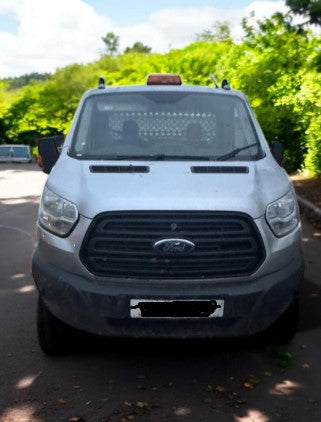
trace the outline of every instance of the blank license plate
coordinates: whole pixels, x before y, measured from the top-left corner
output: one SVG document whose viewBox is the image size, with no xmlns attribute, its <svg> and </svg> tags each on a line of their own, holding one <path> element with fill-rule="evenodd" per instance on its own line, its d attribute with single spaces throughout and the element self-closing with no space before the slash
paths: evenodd
<svg viewBox="0 0 321 422">
<path fill-rule="evenodd" d="M 130 314 L 131 318 L 167 318 L 171 319 L 178 318 L 206 318 L 223 317 L 224 309 L 224 300 L 217 300 L 213 299 L 207 300 L 157 300 L 135 299 L 130 299 Z"/>
</svg>

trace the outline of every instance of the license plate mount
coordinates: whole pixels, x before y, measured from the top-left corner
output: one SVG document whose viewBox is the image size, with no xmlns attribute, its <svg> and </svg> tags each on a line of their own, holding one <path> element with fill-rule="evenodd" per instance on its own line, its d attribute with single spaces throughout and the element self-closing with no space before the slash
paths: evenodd
<svg viewBox="0 0 321 422">
<path fill-rule="evenodd" d="M 130 299 L 130 318 L 146 318 L 169 319 L 205 319 L 219 317 L 223 317 L 224 313 L 224 300 L 219 299 L 197 300 L 164 300 L 142 299 Z"/>
</svg>

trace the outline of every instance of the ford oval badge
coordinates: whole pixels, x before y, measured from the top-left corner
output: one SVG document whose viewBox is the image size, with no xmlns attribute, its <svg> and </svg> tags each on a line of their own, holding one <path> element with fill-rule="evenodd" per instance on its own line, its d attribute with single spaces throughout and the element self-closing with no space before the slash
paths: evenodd
<svg viewBox="0 0 321 422">
<path fill-rule="evenodd" d="M 161 253 L 166 254 L 183 254 L 188 253 L 194 250 L 195 246 L 196 245 L 192 242 L 188 240 L 182 239 L 163 239 L 154 243 L 154 249 Z"/>
</svg>

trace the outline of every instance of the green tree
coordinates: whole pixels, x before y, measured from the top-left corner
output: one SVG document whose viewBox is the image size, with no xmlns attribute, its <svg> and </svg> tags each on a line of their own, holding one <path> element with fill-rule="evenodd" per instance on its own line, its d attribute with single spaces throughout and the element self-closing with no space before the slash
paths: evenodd
<svg viewBox="0 0 321 422">
<path fill-rule="evenodd" d="M 105 36 L 101 38 L 105 45 L 105 53 L 108 55 L 113 56 L 118 52 L 120 40 L 119 36 L 118 36 L 112 32 L 108 32 Z"/>
<path fill-rule="evenodd" d="M 321 25 L 321 0 L 286 0 L 286 3 L 294 14 L 298 14 L 302 15 L 308 19 L 306 23 Z"/>
<path fill-rule="evenodd" d="M 291 25 L 291 18 L 278 13 L 272 17 L 258 23 L 257 29 L 246 22 L 247 28 L 245 42 L 253 58 L 246 57 L 247 67 L 242 59 L 239 63 L 239 72 L 237 76 L 237 82 L 250 98 L 268 141 L 277 140 L 282 141 L 285 147 L 287 161 L 286 166 L 289 171 L 307 167 L 307 157 L 311 155 L 312 142 L 314 151 L 318 148 L 312 141 L 312 135 L 315 131 L 316 125 L 315 121 L 319 113 L 318 96 L 314 94 L 321 88 L 319 79 L 312 65 L 316 55 L 316 49 L 320 41 L 308 30 L 298 31 L 296 27 Z M 310 160 L 309 170 L 315 174 L 319 171 L 316 166 L 310 165 L 317 160 Z"/>
<path fill-rule="evenodd" d="M 41 80 L 42 81 L 46 80 L 50 77 L 50 73 L 44 73 L 32 72 L 34 73 L 25 74 L 17 77 L 5 79 L 9 82 L 9 89 L 14 89 L 22 87 L 27 85 L 32 81 L 37 81 Z"/>
<path fill-rule="evenodd" d="M 134 43 L 132 47 L 127 47 L 124 52 L 125 54 L 128 53 L 135 53 L 150 54 L 151 52 L 151 47 L 148 46 L 143 44 L 143 43 L 138 41 Z"/>
<path fill-rule="evenodd" d="M 231 36 L 231 32 L 229 23 L 226 21 L 222 22 L 218 21 L 216 21 L 212 27 L 211 29 L 207 29 L 205 30 L 201 33 L 196 35 L 196 40 L 199 41 L 211 42 L 215 41 L 220 42 L 230 42 L 232 41 Z"/>
</svg>

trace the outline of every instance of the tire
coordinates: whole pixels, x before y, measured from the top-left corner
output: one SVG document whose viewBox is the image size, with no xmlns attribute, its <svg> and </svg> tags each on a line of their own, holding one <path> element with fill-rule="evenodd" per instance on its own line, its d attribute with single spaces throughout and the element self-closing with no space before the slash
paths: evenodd
<svg viewBox="0 0 321 422">
<path fill-rule="evenodd" d="M 74 337 L 76 332 L 77 331 L 65 324 L 50 313 L 40 295 L 38 299 L 37 318 L 37 328 L 38 340 L 41 350 L 47 355 L 64 355 L 71 351 Z"/>
<path fill-rule="evenodd" d="M 289 307 L 279 318 L 275 323 L 264 332 L 264 337 L 269 343 L 274 344 L 287 344 L 293 339 L 296 334 L 298 328 L 299 320 L 299 306 L 298 301 L 296 298 Z"/>
</svg>

